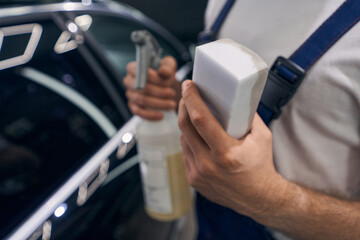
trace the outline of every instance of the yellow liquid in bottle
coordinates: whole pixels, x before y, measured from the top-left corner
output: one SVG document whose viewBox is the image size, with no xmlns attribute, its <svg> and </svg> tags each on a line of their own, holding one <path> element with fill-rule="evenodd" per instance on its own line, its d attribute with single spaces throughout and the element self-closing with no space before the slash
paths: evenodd
<svg viewBox="0 0 360 240">
<path fill-rule="evenodd" d="M 170 192 L 172 207 L 172 212 L 168 214 L 162 214 L 154 212 L 147 208 L 144 208 L 148 214 L 155 219 L 162 221 L 171 221 L 176 219 L 187 213 L 190 209 L 192 203 L 192 199 L 189 185 L 186 177 L 185 170 L 182 158 L 182 152 L 181 152 L 168 156 L 166 160 L 167 164 L 169 180 L 169 184 Z"/>
</svg>

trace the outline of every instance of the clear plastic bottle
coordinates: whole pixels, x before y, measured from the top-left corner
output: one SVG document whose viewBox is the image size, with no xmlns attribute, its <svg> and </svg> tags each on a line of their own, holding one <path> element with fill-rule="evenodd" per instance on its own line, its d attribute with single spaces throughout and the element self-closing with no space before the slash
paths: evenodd
<svg viewBox="0 0 360 240">
<path fill-rule="evenodd" d="M 180 131 L 177 125 L 177 114 L 173 111 L 164 112 L 164 118 L 159 121 L 152 121 L 142 120 L 137 133 L 138 141 L 137 147 L 140 158 L 140 166 L 145 204 L 145 210 L 152 218 L 163 221 L 172 221 L 182 216 L 189 211 L 192 200 L 190 188 L 186 178 L 185 171 L 182 159 L 182 152 L 180 142 Z"/>
</svg>

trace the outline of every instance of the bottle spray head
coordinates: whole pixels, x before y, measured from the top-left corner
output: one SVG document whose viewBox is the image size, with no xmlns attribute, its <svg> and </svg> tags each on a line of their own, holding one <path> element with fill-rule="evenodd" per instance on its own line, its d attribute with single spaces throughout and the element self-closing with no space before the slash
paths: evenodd
<svg viewBox="0 0 360 240">
<path fill-rule="evenodd" d="M 135 44 L 136 48 L 136 61 L 137 65 L 136 76 L 135 89 L 141 89 L 145 87 L 147 79 L 147 71 L 149 67 L 154 69 L 154 71 L 158 69 L 160 65 L 162 49 L 157 41 L 148 31 L 144 30 L 138 30 L 131 33 L 131 41 Z"/>
</svg>

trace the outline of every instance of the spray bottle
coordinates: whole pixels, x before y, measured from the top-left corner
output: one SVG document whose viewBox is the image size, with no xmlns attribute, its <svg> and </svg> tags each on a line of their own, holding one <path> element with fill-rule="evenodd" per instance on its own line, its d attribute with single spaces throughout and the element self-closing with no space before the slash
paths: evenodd
<svg viewBox="0 0 360 240">
<path fill-rule="evenodd" d="M 191 192 L 186 178 L 185 171 L 182 159 L 182 154 L 180 142 L 180 131 L 177 125 L 177 114 L 173 111 L 165 111 L 163 119 L 159 121 L 150 121 L 142 119 L 136 135 L 138 139 L 137 148 L 140 160 L 140 167 L 146 211 L 152 218 L 163 221 L 171 221 L 179 218 L 189 211 L 191 204 Z M 130 37 L 136 46 L 136 57 L 137 67 L 135 88 L 140 89 L 145 87 L 147 79 L 147 70 L 150 67 L 156 70 L 160 67 L 161 54 L 162 50 L 156 40 L 147 30 L 133 31 Z"/>
</svg>

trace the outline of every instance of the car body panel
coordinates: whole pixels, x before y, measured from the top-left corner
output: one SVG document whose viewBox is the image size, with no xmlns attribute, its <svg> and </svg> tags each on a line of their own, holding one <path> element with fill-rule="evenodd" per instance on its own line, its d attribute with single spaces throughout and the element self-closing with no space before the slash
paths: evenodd
<svg viewBox="0 0 360 240">
<path fill-rule="evenodd" d="M 135 58 L 135 47 L 131 48 L 130 36 L 126 36 L 134 29 L 143 28 L 152 32 L 163 46 L 165 54 L 174 55 L 183 71 L 180 78 L 185 77 L 191 68 L 190 56 L 183 45 L 164 29 L 135 10 L 111 3 L 95 3 L 88 5 L 67 2 L 53 4 L 4 8 L 0 9 L 0 36 L 1 40 L 0 63 L 0 162 L 0 172 L 4 173 L 0 181 L 0 209 L 3 213 L 0 219 L 0 237 L 12 239 L 36 239 L 40 237 L 54 239 L 101 239 L 108 238 L 121 239 L 134 233 L 136 224 L 130 220 L 139 215 L 143 206 L 136 152 L 132 147 L 135 143 L 136 127 L 139 121 L 139 117 L 132 117 L 127 107 L 122 80 L 125 74 L 125 64 Z M 79 17 L 92 20 L 87 29 L 79 21 Z"/>
</svg>

